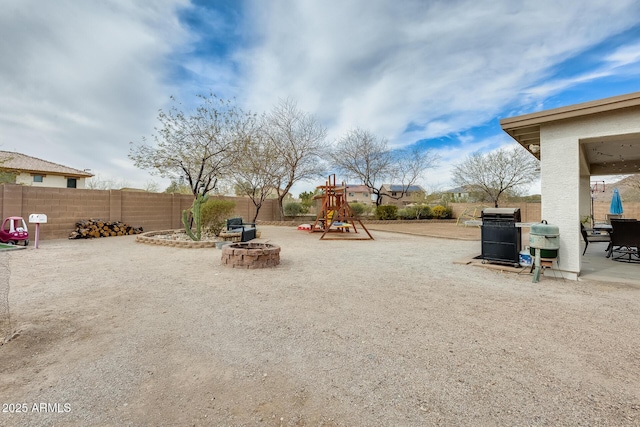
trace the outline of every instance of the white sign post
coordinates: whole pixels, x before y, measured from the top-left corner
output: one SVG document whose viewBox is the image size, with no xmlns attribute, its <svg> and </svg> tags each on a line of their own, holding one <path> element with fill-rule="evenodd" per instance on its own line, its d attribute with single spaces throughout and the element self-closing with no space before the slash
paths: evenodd
<svg viewBox="0 0 640 427">
<path fill-rule="evenodd" d="M 38 248 L 39 238 L 39 227 L 41 223 L 47 223 L 47 215 L 45 214 L 30 214 L 29 217 L 29 223 L 35 223 L 35 246 L 36 250 Z"/>
</svg>

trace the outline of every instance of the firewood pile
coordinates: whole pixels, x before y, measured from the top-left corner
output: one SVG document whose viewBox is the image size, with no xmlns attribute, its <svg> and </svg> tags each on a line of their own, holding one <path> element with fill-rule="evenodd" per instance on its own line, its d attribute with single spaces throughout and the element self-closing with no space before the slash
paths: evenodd
<svg viewBox="0 0 640 427">
<path fill-rule="evenodd" d="M 97 219 L 89 219 L 76 222 L 76 229 L 70 234 L 69 239 L 91 238 L 117 236 L 139 234 L 143 232 L 142 227 L 132 227 L 119 221 L 104 221 Z"/>
</svg>

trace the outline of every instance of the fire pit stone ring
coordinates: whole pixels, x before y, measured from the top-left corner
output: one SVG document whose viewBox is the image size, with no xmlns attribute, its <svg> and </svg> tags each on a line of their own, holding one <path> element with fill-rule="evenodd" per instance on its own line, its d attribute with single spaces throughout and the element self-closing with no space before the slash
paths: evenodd
<svg viewBox="0 0 640 427">
<path fill-rule="evenodd" d="M 266 243 L 238 242 L 225 245 L 222 249 L 221 264 L 226 267 L 245 269 L 253 269 L 275 267 L 280 263 L 280 246 Z"/>
</svg>

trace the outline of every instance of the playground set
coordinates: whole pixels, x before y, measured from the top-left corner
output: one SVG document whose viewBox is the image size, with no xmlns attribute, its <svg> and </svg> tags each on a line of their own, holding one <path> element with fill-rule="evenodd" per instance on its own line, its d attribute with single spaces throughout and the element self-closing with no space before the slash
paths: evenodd
<svg viewBox="0 0 640 427">
<path fill-rule="evenodd" d="M 349 240 L 374 240 L 369 232 L 362 222 L 360 218 L 352 209 L 347 200 L 347 186 L 343 181 L 340 186 L 336 185 L 336 176 L 334 174 L 329 176 L 325 184 L 317 187 L 322 193 L 313 199 L 321 199 L 321 207 L 314 223 L 310 228 L 309 232 L 323 232 L 319 240 L 327 239 L 336 240 L 340 239 Z M 368 237 L 360 235 L 355 223 L 358 223 L 360 228 L 365 232 Z M 331 232 L 333 237 L 326 237 Z"/>
</svg>

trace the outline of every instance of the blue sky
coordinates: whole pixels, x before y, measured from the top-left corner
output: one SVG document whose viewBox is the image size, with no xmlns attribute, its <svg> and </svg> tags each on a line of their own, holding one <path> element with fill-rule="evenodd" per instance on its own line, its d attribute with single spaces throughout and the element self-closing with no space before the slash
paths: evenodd
<svg viewBox="0 0 640 427">
<path fill-rule="evenodd" d="M 0 149 L 24 153 L 127 182 L 132 187 L 154 180 L 164 189 L 168 182 L 135 168 L 127 156 L 130 143 L 152 135 L 158 110 L 167 107 L 171 94 L 187 105 L 199 94 L 213 92 L 225 98 L 235 97 L 244 108 L 259 113 L 270 109 L 281 98 L 292 98 L 299 107 L 315 115 L 327 128 L 332 142 L 352 127 L 361 127 L 388 139 L 393 147 L 419 146 L 438 152 L 441 165 L 427 172 L 420 183 L 431 191 L 450 188 L 451 166 L 476 150 L 487 151 L 514 143 L 500 128 L 499 119 L 640 90 L 640 3 L 634 0 L 585 0 L 580 2 L 488 0 L 430 1 L 355 0 L 261 1 L 116 0 L 100 2 L 77 0 L 0 0 Z M 315 187 L 315 182 L 295 187 L 295 193 Z"/>
</svg>

